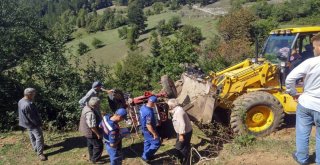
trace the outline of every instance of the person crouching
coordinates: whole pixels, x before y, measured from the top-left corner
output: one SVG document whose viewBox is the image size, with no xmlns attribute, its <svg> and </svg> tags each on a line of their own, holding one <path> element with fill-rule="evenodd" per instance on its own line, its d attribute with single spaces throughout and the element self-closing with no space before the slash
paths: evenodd
<svg viewBox="0 0 320 165">
<path fill-rule="evenodd" d="M 178 105 L 178 101 L 175 99 L 170 99 L 168 100 L 169 112 L 172 113 L 172 120 L 175 132 L 177 133 L 177 138 L 175 146 L 175 147 L 177 151 L 178 160 L 179 159 L 181 164 L 187 164 L 189 160 L 189 156 L 191 145 L 190 143 L 192 135 L 192 126 L 189 118 L 187 114 L 183 109 L 182 107 Z"/>
<path fill-rule="evenodd" d="M 110 164 L 113 165 L 121 165 L 122 163 L 123 156 L 122 155 L 122 138 L 120 132 L 119 122 L 127 119 L 127 111 L 123 108 L 119 108 L 115 113 L 114 115 L 105 115 L 103 118 L 102 122 L 100 123 L 100 127 L 103 128 L 104 135 L 103 135 L 105 140 L 106 148 L 110 158 Z"/>
<path fill-rule="evenodd" d="M 98 97 L 91 97 L 87 105 L 83 108 L 80 120 L 79 130 L 87 139 L 87 143 L 89 154 L 90 161 L 95 164 L 101 164 L 105 162 L 99 161 L 99 160 L 103 151 L 102 132 L 103 131 L 99 128 L 99 124 L 102 120 L 100 110 L 99 112 L 100 100 Z"/>
</svg>

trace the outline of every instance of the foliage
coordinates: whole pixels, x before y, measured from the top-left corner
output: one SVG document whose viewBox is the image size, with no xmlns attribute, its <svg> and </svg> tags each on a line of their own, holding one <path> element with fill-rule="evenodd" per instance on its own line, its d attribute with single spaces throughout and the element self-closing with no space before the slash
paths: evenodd
<svg viewBox="0 0 320 165">
<path fill-rule="evenodd" d="M 241 147 L 244 147 L 252 145 L 255 141 L 256 139 L 254 135 L 248 134 L 244 134 L 246 135 L 240 135 L 235 137 L 233 141 L 235 144 Z"/>
<path fill-rule="evenodd" d="M 74 13 L 70 10 L 66 10 L 59 18 L 59 19 L 55 24 L 53 27 L 53 30 L 55 38 L 63 38 L 63 40 L 67 42 L 68 41 L 72 40 L 72 35 L 71 35 L 75 30 L 74 26 L 76 17 L 75 17 Z"/>
<path fill-rule="evenodd" d="M 131 49 L 129 50 L 135 50 L 137 48 L 137 44 L 136 40 L 139 36 L 138 26 L 137 28 L 137 26 L 133 26 L 127 29 L 126 42 L 127 46 Z"/>
<path fill-rule="evenodd" d="M 148 19 L 144 16 L 143 7 L 140 1 L 139 0 L 135 0 L 131 2 L 128 7 L 128 14 L 127 12 L 128 21 L 131 26 L 135 26 L 137 27 L 139 32 L 140 32 L 144 31 L 147 25 L 146 26 L 145 21 Z"/>
<path fill-rule="evenodd" d="M 159 79 L 162 75 L 166 74 L 168 75 L 175 80 L 179 78 L 182 72 L 184 71 L 183 64 L 188 63 L 194 63 L 197 61 L 198 57 L 197 53 L 195 52 L 195 48 L 193 44 L 187 40 L 184 40 L 183 34 L 182 33 L 178 33 L 175 38 L 172 39 L 168 38 L 163 39 L 161 44 L 160 55 L 157 57 L 153 59 L 153 77 L 155 77 L 155 79 Z"/>
<path fill-rule="evenodd" d="M 181 18 L 178 16 L 174 16 L 170 18 L 168 22 L 168 26 L 174 31 L 178 29 L 180 24 L 181 24 Z"/>
<path fill-rule="evenodd" d="M 163 11 L 164 5 L 162 2 L 156 2 L 152 5 L 153 11 L 154 9 L 155 14 L 159 14 Z"/>
<path fill-rule="evenodd" d="M 179 37 L 182 37 L 182 40 L 185 40 L 191 42 L 192 44 L 199 45 L 202 40 L 204 39 L 202 35 L 201 31 L 198 27 L 194 27 L 190 25 L 184 25 L 178 32 L 180 33 Z"/>
<path fill-rule="evenodd" d="M 122 63 L 117 63 L 114 68 L 115 80 L 117 87 L 121 89 L 125 89 L 126 91 L 131 93 L 135 96 L 138 96 L 142 94 L 141 92 L 146 90 L 150 90 L 152 89 L 150 84 L 151 80 L 151 78 L 150 74 L 151 70 L 148 59 L 146 61 L 146 57 L 142 55 L 138 52 L 130 52 L 128 56 L 124 59 Z"/>
<path fill-rule="evenodd" d="M 119 28 L 118 31 L 119 38 L 124 39 L 128 38 L 127 37 L 128 29 L 125 25 L 123 28 Z"/>
<path fill-rule="evenodd" d="M 96 38 L 94 38 L 92 42 L 92 46 L 97 49 L 98 48 L 100 48 L 104 46 L 102 41 Z"/>
<path fill-rule="evenodd" d="M 160 56 L 161 44 L 158 38 L 158 34 L 154 31 L 153 32 L 151 35 L 151 51 L 150 51 L 154 58 L 155 57 L 156 57 Z"/>
<path fill-rule="evenodd" d="M 77 60 L 75 60 L 75 66 L 68 63 L 69 59 L 65 56 L 64 40 L 58 36 L 54 36 L 52 32 L 45 26 L 41 19 L 31 6 L 22 5 L 20 1 L 0 1 L 1 11 L 1 21 L 7 25 L 5 26 L 0 25 L 1 39 L 8 39 L 0 43 L 1 51 L 1 62 L 6 62 L 1 68 L 0 76 L 1 84 L 0 89 L 1 93 L 6 94 L 0 97 L 1 115 L 7 118 L 0 118 L 0 128 L 2 132 L 17 127 L 17 102 L 22 96 L 24 87 L 34 87 L 37 91 L 37 95 L 35 99 L 35 104 L 39 107 L 40 113 L 44 122 L 44 128 L 51 130 L 60 129 L 67 130 L 76 128 L 78 124 L 80 113 L 79 106 L 77 102 L 85 93 L 87 88 L 93 81 L 98 79 L 102 81 L 109 77 L 109 68 L 104 66 L 98 66 L 93 62 L 88 63 L 87 69 L 79 69 Z"/>
<path fill-rule="evenodd" d="M 163 19 L 164 20 L 161 20 L 159 21 L 157 26 L 156 26 L 158 33 L 162 36 L 166 36 L 170 35 L 172 31 L 169 25 L 165 23 L 167 22 Z"/>
<path fill-rule="evenodd" d="M 82 42 L 79 42 L 78 46 L 78 50 L 77 51 L 79 55 L 82 55 L 86 53 L 90 50 L 89 46 Z"/>
<path fill-rule="evenodd" d="M 250 10 L 246 9 L 241 9 L 234 11 L 222 18 L 219 24 L 219 31 L 223 37 L 225 41 L 242 38 L 248 38 L 252 39 L 254 38 L 252 34 L 250 33 L 252 28 L 253 28 L 252 23 L 256 20 L 256 16 Z"/>
</svg>

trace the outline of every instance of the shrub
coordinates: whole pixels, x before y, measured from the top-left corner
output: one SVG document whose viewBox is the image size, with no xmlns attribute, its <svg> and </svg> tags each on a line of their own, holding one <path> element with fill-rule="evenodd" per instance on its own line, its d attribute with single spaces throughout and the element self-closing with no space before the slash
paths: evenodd
<svg viewBox="0 0 320 165">
<path fill-rule="evenodd" d="M 90 50 L 89 45 L 88 47 L 85 43 L 81 42 L 78 44 L 78 50 L 77 50 L 79 55 L 82 55 L 86 53 Z"/>
<path fill-rule="evenodd" d="M 104 46 L 102 41 L 96 38 L 94 38 L 92 42 L 92 46 L 97 49 L 98 48 L 100 48 Z"/>
</svg>

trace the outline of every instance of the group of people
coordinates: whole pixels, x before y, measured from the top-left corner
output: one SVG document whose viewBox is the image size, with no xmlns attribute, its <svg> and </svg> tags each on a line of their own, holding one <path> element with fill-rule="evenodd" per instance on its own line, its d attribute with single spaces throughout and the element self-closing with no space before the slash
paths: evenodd
<svg viewBox="0 0 320 165">
<path fill-rule="evenodd" d="M 99 109 L 100 101 L 96 94 L 100 91 L 104 91 L 110 94 L 111 90 L 105 90 L 100 82 L 94 82 L 91 89 L 79 102 L 83 109 L 81 115 L 79 129 L 87 139 L 87 143 L 89 152 L 89 158 L 92 163 L 103 163 L 100 160 L 103 149 L 103 143 L 105 143 L 106 149 L 109 155 L 111 165 L 117 165 L 122 164 L 123 155 L 122 154 L 122 138 L 126 135 L 121 133 L 121 129 L 118 123 L 123 120 L 127 120 L 127 111 L 124 107 L 118 108 L 114 114 L 108 114 L 102 117 Z M 157 124 L 156 117 L 154 114 L 154 109 L 158 98 L 155 96 L 150 96 L 146 104 L 141 107 L 140 112 L 140 118 L 141 128 L 144 138 L 144 144 L 141 159 L 147 163 L 150 163 L 158 149 L 160 148 L 161 142 L 159 135 L 156 128 Z M 192 132 L 192 128 L 191 123 L 187 115 L 184 111 L 178 104 L 177 100 L 171 98 L 168 102 L 169 110 L 173 115 L 173 122 L 174 128 L 177 133 L 177 143 L 176 141 L 177 156 L 182 164 L 188 162 L 188 154 L 190 150 L 190 144 Z"/>
<path fill-rule="evenodd" d="M 313 124 L 316 126 L 316 163 L 320 165 L 320 84 L 320 34 L 313 36 L 312 40 L 315 57 L 306 60 L 292 70 L 286 79 L 286 89 L 288 93 L 298 100 L 298 104 L 296 114 L 296 150 L 292 156 L 299 164 L 307 164 L 310 162 L 309 157 L 309 138 Z M 100 100 L 97 96 L 99 91 L 104 91 L 109 94 L 113 90 L 104 90 L 100 82 L 94 82 L 91 90 L 79 102 L 82 109 L 79 128 L 87 139 L 87 144 L 91 163 L 98 163 L 103 150 L 103 138 L 112 165 L 116 165 L 121 164 L 122 160 L 121 143 L 123 136 L 120 131 L 119 122 L 127 118 L 127 110 L 123 108 L 118 108 L 114 114 L 108 114 L 102 117 L 99 108 L 100 104 Z M 19 125 L 28 129 L 32 146 L 34 150 L 42 161 L 47 160 L 47 157 L 43 154 L 44 146 L 44 142 L 43 133 L 41 128 L 42 124 L 39 113 L 33 102 L 36 92 L 34 88 L 26 88 L 24 91 L 24 97 L 18 102 L 19 120 Z M 141 106 L 140 113 L 141 127 L 144 138 L 144 149 L 141 157 L 144 161 L 149 162 L 153 159 L 156 152 L 159 148 L 161 143 L 156 127 L 156 119 L 153 112 L 153 109 L 157 100 L 157 96 L 150 96 L 146 105 Z M 187 115 L 179 105 L 176 99 L 168 99 L 169 112 L 173 114 L 172 120 L 174 128 L 177 134 L 177 138 L 175 147 L 177 151 L 181 164 L 187 163 L 190 149 L 190 142 L 192 134 L 192 128 L 191 123 Z M 295 87 L 297 79 L 304 78 L 304 92 L 300 95 L 298 94 Z"/>
<path fill-rule="evenodd" d="M 90 163 L 99 164 L 106 163 L 101 160 L 104 145 L 104 143 L 109 156 L 111 165 L 118 165 L 122 164 L 123 155 L 122 154 L 122 140 L 127 134 L 123 132 L 124 128 L 120 128 L 119 123 L 120 122 L 127 119 L 127 110 L 123 107 L 119 108 L 112 114 L 107 114 L 103 116 L 100 111 L 100 102 L 99 93 L 102 91 L 110 94 L 114 91 L 104 89 L 101 82 L 94 82 L 92 85 L 92 89 L 89 90 L 85 96 L 80 99 L 79 103 L 82 110 L 79 125 L 79 131 L 86 137 Z M 24 91 L 24 97 L 18 102 L 19 120 L 19 125 L 27 129 L 28 129 L 32 146 L 42 162 L 48 159 L 43 153 L 44 147 L 44 140 L 41 127 L 42 123 L 39 112 L 33 102 L 36 91 L 34 88 L 26 88 Z M 157 121 L 154 111 L 158 98 L 155 95 L 148 98 L 147 103 L 140 108 L 140 116 L 141 130 L 143 134 L 144 140 L 143 152 L 140 158 L 147 163 L 149 163 L 155 158 L 155 154 L 160 147 L 161 142 L 157 128 Z M 185 164 L 189 161 L 188 156 L 191 146 L 192 126 L 190 120 L 184 110 L 179 105 L 176 99 L 169 99 L 168 102 L 169 112 L 172 113 L 172 120 L 174 128 L 177 134 L 176 146 L 176 155 L 179 159 L 181 164 Z"/>
</svg>

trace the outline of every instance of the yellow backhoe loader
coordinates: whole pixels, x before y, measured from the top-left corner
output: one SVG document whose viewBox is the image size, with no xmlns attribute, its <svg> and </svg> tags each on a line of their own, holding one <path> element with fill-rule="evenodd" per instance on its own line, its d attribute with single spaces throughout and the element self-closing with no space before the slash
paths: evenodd
<svg viewBox="0 0 320 165">
<path fill-rule="evenodd" d="M 218 108 L 227 109 L 231 110 L 230 120 L 230 124 L 235 133 L 240 134 L 249 133 L 258 136 L 265 136 L 278 129 L 283 123 L 285 114 L 294 114 L 296 110 L 297 102 L 289 95 L 285 91 L 285 79 L 292 69 L 308 58 L 313 57 L 313 52 L 311 40 L 312 36 L 320 31 L 320 26 L 318 27 L 308 27 L 288 28 L 272 30 L 260 54 L 255 58 L 246 60 L 238 64 L 216 73 L 212 72 L 206 79 L 199 78 L 197 74 L 183 73 L 181 80 L 175 83 L 176 88 L 177 98 L 192 119 L 206 123 L 212 122 L 214 111 Z M 303 78 L 297 82 L 297 91 L 302 94 L 303 88 Z"/>
</svg>

